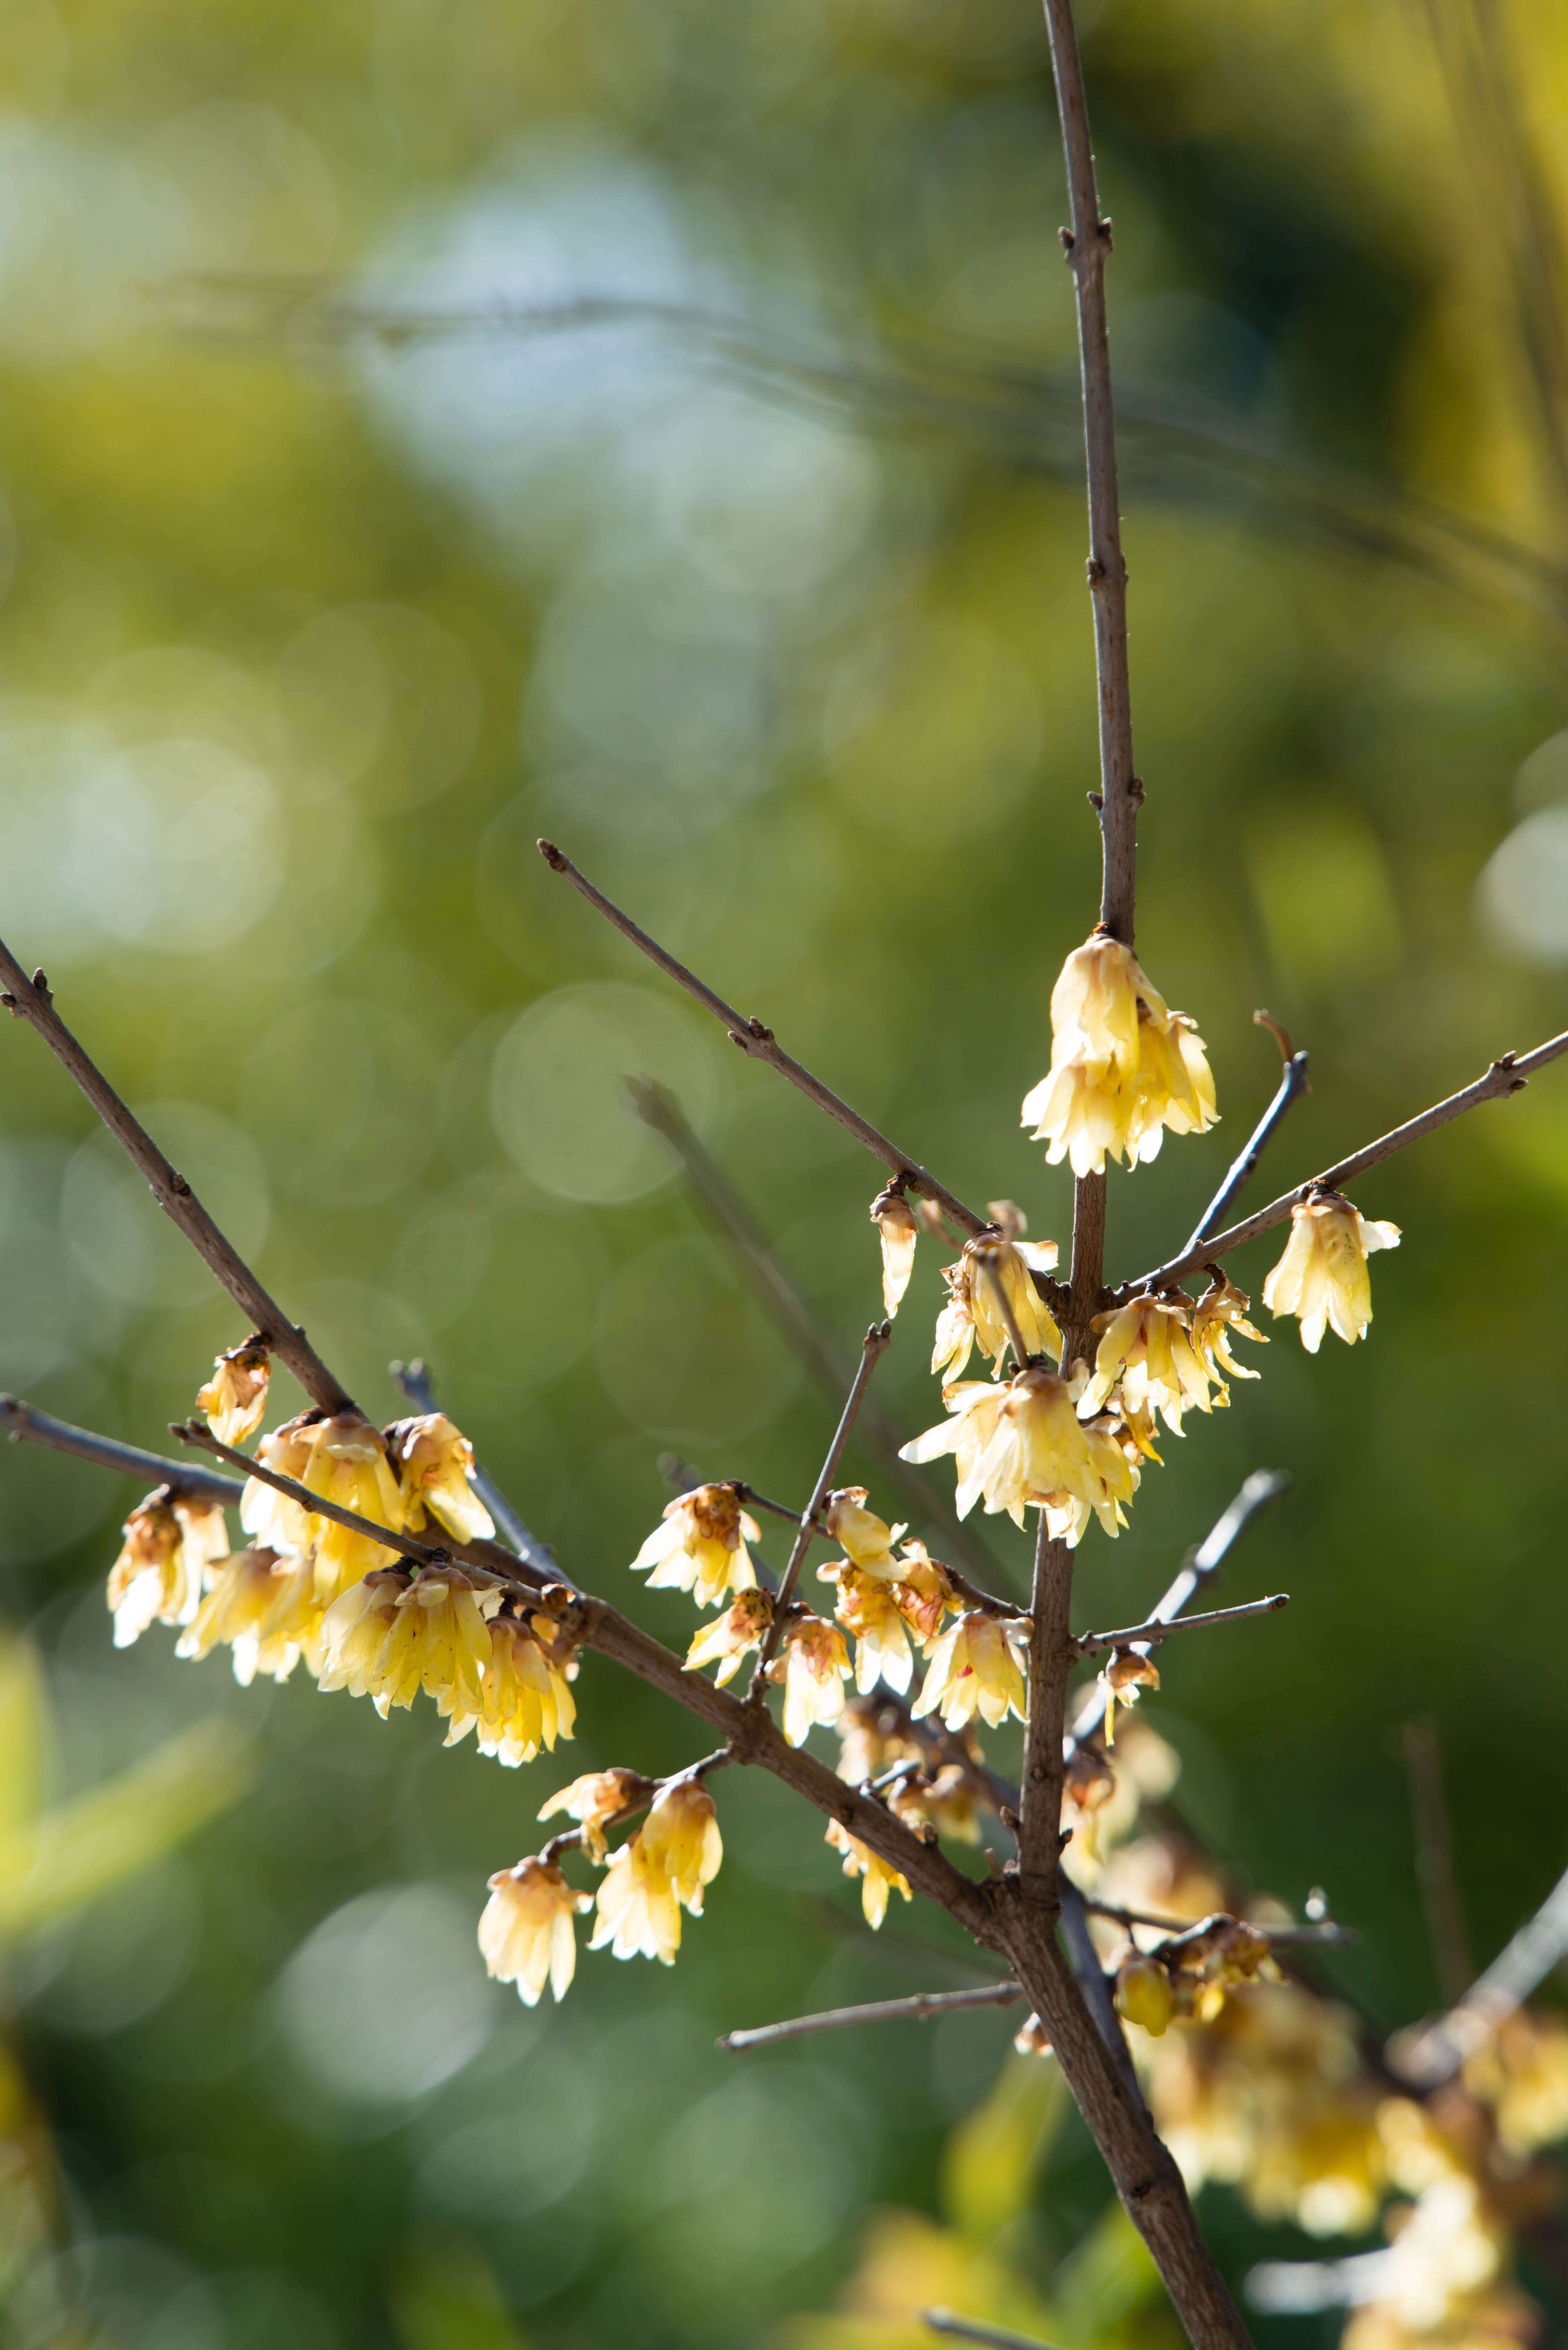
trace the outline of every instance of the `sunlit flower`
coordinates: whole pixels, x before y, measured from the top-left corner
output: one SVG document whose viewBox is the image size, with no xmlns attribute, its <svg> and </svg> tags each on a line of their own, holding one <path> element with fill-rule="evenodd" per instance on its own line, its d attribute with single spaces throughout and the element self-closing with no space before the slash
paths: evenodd
<svg viewBox="0 0 1568 2350">
<path fill-rule="evenodd" d="M 1231 1351 L 1230 1341 L 1232 1332 L 1259 1343 L 1268 1343 L 1267 1337 L 1246 1318 L 1250 1306 L 1250 1297 L 1215 1267 L 1210 1285 L 1192 1309 L 1191 1345 L 1218 1388 L 1216 1402 L 1228 1402 L 1228 1376 L 1254 1380 L 1262 1376 L 1259 1371 L 1240 1362 Z"/>
<path fill-rule="evenodd" d="M 1349 1345 L 1363 1337 L 1373 1315 L 1366 1258 L 1371 1251 L 1397 1247 L 1401 1232 L 1392 1222 L 1366 1221 L 1350 1201 L 1334 1193 L 1321 1191 L 1293 1207 L 1291 1236 L 1282 1257 L 1266 1278 L 1262 1301 L 1276 1316 L 1293 1314 L 1301 1319 L 1303 1346 L 1314 1354 L 1328 1326 Z"/>
<path fill-rule="evenodd" d="M 1201 1041 L 1188 1017 L 1168 1011 L 1127 946 L 1098 931 L 1067 958 L 1052 995 L 1053 1053 L 1050 1071 L 1023 1102 L 1022 1121 L 1050 1144 L 1050 1164 L 1070 1156 L 1075 1176 L 1103 1171 L 1106 1153 L 1135 1165 L 1156 1157 L 1165 1131 L 1205 1131 L 1216 1119 L 1214 1087 Z"/>
<path fill-rule="evenodd" d="M 829 1821 L 825 1841 L 844 1854 L 843 1873 L 850 1878 L 860 1877 L 863 1915 L 874 1931 L 883 1924 L 890 1893 L 896 1890 L 907 1903 L 911 1898 L 910 1887 L 903 1875 L 867 1846 L 857 1840 L 836 1821 Z"/>
<path fill-rule="evenodd" d="M 319 1682 L 324 1690 L 345 1687 L 354 1695 L 369 1695 L 384 1719 L 393 1705 L 408 1708 L 421 1688 L 434 1699 L 441 1713 L 478 1715 L 483 1705 L 483 1674 L 493 1655 L 487 1620 L 501 1606 L 503 1594 L 492 1586 L 480 1587 L 458 1566 L 424 1567 L 416 1581 L 399 1570 L 378 1570 L 350 1587 L 327 1612 L 322 1625 L 327 1663 Z"/>
<path fill-rule="evenodd" d="M 175 1647 L 177 1658 L 203 1659 L 216 1645 L 231 1645 L 234 1679 L 243 1686 L 249 1686 L 258 1673 L 282 1682 L 290 1676 L 304 1644 L 274 1629 L 281 1591 L 296 1569 L 292 1562 L 281 1565 L 276 1554 L 266 1548 L 252 1548 L 232 1555 L 213 1566 L 213 1586 Z"/>
<path fill-rule="evenodd" d="M 839 1544 L 851 1563 L 865 1572 L 890 1581 L 898 1578 L 901 1570 L 891 1547 L 907 1533 L 904 1523 L 890 1526 L 865 1506 L 867 1499 L 867 1488 L 847 1488 L 832 1491 L 823 1506 L 819 1522 L 827 1539 Z"/>
<path fill-rule="evenodd" d="M 551 1797 L 538 1814 L 541 1822 L 563 1814 L 577 1821 L 583 1830 L 583 1848 L 595 1862 L 602 1865 L 606 1856 L 605 1831 L 615 1820 L 649 1794 L 653 1783 L 632 1770 L 616 1767 L 579 1776 Z"/>
<path fill-rule="evenodd" d="M 357 1413 L 348 1412 L 322 1419 L 306 1430 L 311 1457 L 300 1481 L 313 1492 L 393 1533 L 405 1530 L 404 1504 L 380 1432 Z M 318 1593 L 326 1607 L 368 1574 L 390 1564 L 397 1555 L 374 1539 L 317 1514 L 311 1515 L 310 1533 L 316 1549 Z"/>
<path fill-rule="evenodd" d="M 733 1678 L 744 1656 L 761 1646 L 771 1626 L 773 1615 L 772 1596 L 764 1590 L 755 1588 L 739 1592 L 728 1610 L 701 1627 L 690 1647 L 685 1660 L 686 1669 L 693 1669 L 720 1659 L 715 1685 L 722 1687 Z"/>
<path fill-rule="evenodd" d="M 196 1395 L 196 1408 L 204 1414 L 219 1440 L 230 1446 L 240 1446 L 256 1430 L 265 1414 L 270 1379 L 270 1357 L 265 1346 L 249 1340 L 215 1358 L 213 1376 Z"/>
<path fill-rule="evenodd" d="M 1099 1676 L 1106 1688 L 1106 1744 L 1114 1745 L 1116 1709 L 1118 1701 L 1128 1706 L 1137 1702 L 1143 1688 L 1159 1689 L 1160 1681 L 1158 1671 L 1148 1658 L 1130 1648 L 1114 1650 Z"/>
<path fill-rule="evenodd" d="M 572 1738 L 576 1716 L 575 1701 L 565 1672 L 553 1661 L 548 1646 L 553 1628 L 547 1617 L 535 1617 L 531 1628 L 514 1616 L 496 1614 L 488 1622 L 489 1652 L 481 1675 L 481 1703 L 475 1711 L 453 1703 L 446 1744 L 452 1746 L 475 1729 L 479 1751 L 513 1768 L 533 1760 L 542 1747 L 553 1750 L 558 1738 Z"/>
<path fill-rule="evenodd" d="M 1122 2015 L 1156 2038 L 1164 2033 L 1170 2022 L 1176 2008 L 1170 1979 L 1166 1968 L 1155 1959 L 1135 1952 L 1118 1969 L 1115 1989 L 1116 2005 Z"/>
<path fill-rule="evenodd" d="M 1055 1266 L 1058 1253 L 1055 1243 L 1033 1243 L 983 1232 L 967 1243 L 958 1262 L 942 1269 L 950 1295 L 937 1322 L 931 1368 L 950 1378 L 957 1378 L 966 1367 L 974 1342 L 994 1365 L 1010 1344 L 1010 1332 L 996 1293 L 999 1283 L 1026 1352 L 1032 1356 L 1060 1352 L 1061 1339 L 1057 1326 L 1031 1277 L 1033 1271 L 1049 1272 Z"/>
<path fill-rule="evenodd" d="M 1174 1433 L 1180 1434 L 1182 1409 L 1191 1405 L 1205 1412 L 1210 1409 L 1210 1375 L 1193 1347 L 1189 1329 L 1189 1306 L 1185 1298 L 1144 1295 L 1116 1311 L 1097 1317 L 1092 1327 L 1101 1333 L 1094 1376 L 1080 1406 L 1085 1416 L 1101 1409 L 1119 1381 L 1126 1406 L 1135 1415 L 1157 1409 Z"/>
<path fill-rule="evenodd" d="M 558 1866 L 533 1856 L 489 1877 L 490 1898 L 478 1926 L 478 1941 L 491 1977 L 515 1983 L 520 1998 L 530 2007 L 537 2002 L 548 1979 L 556 2002 L 562 1999 L 574 1976 L 576 1958 L 574 1917 L 592 1906 L 592 1896 L 571 1888 Z"/>
<path fill-rule="evenodd" d="M 836 1626 L 814 1615 L 792 1621 L 787 1630 L 784 1656 L 772 1668 L 775 1679 L 781 1672 L 784 1683 L 784 1731 L 790 1745 L 802 1746 L 814 1724 L 833 1725 L 842 1713 L 845 1700 L 845 1682 L 850 1672 L 849 1652 L 842 1632 Z"/>
<path fill-rule="evenodd" d="M 710 1482 L 679 1497 L 665 1507 L 659 1526 L 649 1536 L 632 1564 L 633 1571 L 649 1572 L 649 1588 L 675 1588 L 693 1593 L 700 1606 L 714 1605 L 727 1591 L 754 1588 L 757 1581 L 747 1544 L 761 1538 L 756 1523 L 743 1511 L 732 1485 Z"/>
<path fill-rule="evenodd" d="M 924 1654 L 928 1654 L 939 1634 L 945 1613 L 959 1605 L 955 1586 L 945 1565 L 930 1558 L 922 1543 L 913 1537 L 903 1544 L 898 1557 L 898 1578 L 890 1587 L 898 1610 Z"/>
<path fill-rule="evenodd" d="M 311 1548 L 312 1519 L 306 1507 L 256 1478 L 250 1478 L 244 1484 L 239 1507 L 241 1524 L 255 1544 L 286 1554 L 301 1554 Z M 275 1472 L 301 1482 L 310 1463 L 315 1429 L 320 1424 L 319 1414 L 306 1412 L 261 1437 L 255 1448 L 257 1461 Z"/>
<path fill-rule="evenodd" d="M 680 1941 L 680 1906 L 700 1916 L 703 1888 L 716 1873 L 722 1859 L 722 1845 L 712 1802 L 700 1783 L 686 1782 L 662 1791 L 641 1831 L 611 1856 L 597 1897 L 597 1916 L 590 1949 L 609 1945 L 615 1957 L 623 1959 L 640 1954 L 671 1965 Z"/>
<path fill-rule="evenodd" d="M 958 1459 L 957 1508 L 961 1518 L 982 1494 L 988 1513 L 1006 1509 L 1021 1525 L 1027 1505 L 1048 1509 L 1050 1533 L 1075 1544 L 1093 1513 L 1112 1537 L 1125 1522 L 1121 1505 L 1136 1491 L 1139 1472 L 1116 1441 L 1113 1423 L 1080 1421 L 1067 1381 L 1037 1365 L 998 1389 L 970 1382 L 943 1391 L 953 1418 L 904 1447 L 901 1457 L 924 1461 L 951 1450 Z"/>
<path fill-rule="evenodd" d="M 1027 1618 L 1002 1618 L 978 1610 L 961 1616 L 937 1642 L 920 1694 L 911 1711 L 916 1720 L 938 1712 L 949 1731 L 959 1731 L 977 1713 L 994 1728 L 1012 1713 L 1024 1719 L 1028 1706 L 1025 1680 L 1030 1626 Z"/>
<path fill-rule="evenodd" d="M 459 1542 L 468 1542 L 493 1537 L 494 1521 L 473 1488 L 474 1467 L 472 1447 L 444 1414 L 434 1412 L 396 1423 L 388 1432 L 404 1504 L 406 1531 L 417 1533 L 428 1523 L 427 1513 Z"/>
<path fill-rule="evenodd" d="M 919 1224 L 903 1194 L 890 1188 L 883 1191 L 870 1205 L 870 1218 L 878 1227 L 881 1246 L 884 1306 L 888 1318 L 895 1317 L 912 1273 Z"/>
<path fill-rule="evenodd" d="M 282 1555 L 275 1571 L 272 1605 L 257 1633 L 257 1670 L 283 1678 L 266 1660 L 270 1656 L 279 1660 L 290 1648 L 303 1657 L 306 1670 L 318 1679 L 325 1667 L 324 1611 L 317 1588 L 315 1560 L 311 1553 Z"/>
<path fill-rule="evenodd" d="M 136 1507 L 123 1525 L 124 1544 L 109 1575 L 107 1597 L 114 1620 L 114 1646 L 129 1647 L 156 1620 L 171 1625 L 188 1626 L 195 1618 L 213 1565 L 229 1553 L 223 1509 L 214 1504 L 175 1494 L 161 1487 Z"/>
<path fill-rule="evenodd" d="M 835 1617 L 857 1640 L 856 1686 L 863 1693 L 870 1692 L 881 1679 L 900 1694 L 908 1690 L 912 1678 L 913 1663 L 905 1620 L 897 1598 L 899 1587 L 844 1561 L 819 1569 L 819 1579 L 837 1584 Z"/>
</svg>

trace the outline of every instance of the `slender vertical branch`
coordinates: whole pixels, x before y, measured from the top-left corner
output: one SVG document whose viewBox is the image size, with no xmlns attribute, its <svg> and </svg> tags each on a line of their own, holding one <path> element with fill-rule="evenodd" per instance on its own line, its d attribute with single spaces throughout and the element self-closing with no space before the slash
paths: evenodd
<svg viewBox="0 0 1568 2350">
<path fill-rule="evenodd" d="M 1417 1836 L 1416 1866 L 1441 1995 L 1447 2007 L 1456 2006 L 1475 1978 L 1454 1874 L 1448 1811 L 1443 1789 L 1440 1743 L 1434 1723 L 1414 1720 L 1404 1726 L 1403 1744 Z"/>
</svg>

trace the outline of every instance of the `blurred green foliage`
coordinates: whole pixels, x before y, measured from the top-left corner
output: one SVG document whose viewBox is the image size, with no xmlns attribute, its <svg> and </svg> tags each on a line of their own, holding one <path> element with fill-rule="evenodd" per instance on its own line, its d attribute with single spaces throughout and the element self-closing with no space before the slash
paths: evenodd
<svg viewBox="0 0 1568 2350">
<path fill-rule="evenodd" d="M 541 832 L 968 1198 L 1015 1197 L 1038 1237 L 1066 1238 L 1069 1185 L 1018 1133 L 1017 1101 L 1045 1066 L 1049 986 L 1096 907 L 1094 696 L 1058 153 L 1042 26 L 1023 0 L 13 0 L 0 14 L 0 456 L 10 588 L 0 620 L 0 928 L 368 1409 L 393 1415 L 389 1357 L 428 1355 L 443 1399 L 534 1527 L 587 1579 L 678 1642 L 690 1611 L 623 1569 L 665 1500 L 660 1450 L 784 1493 L 806 1491 L 832 1419 L 619 1097 L 628 1071 L 669 1083 L 841 1341 L 877 1309 L 870 1162 L 659 983 L 536 858 Z M 481 1975 L 472 1937 L 487 1873 L 534 1846 L 537 1804 L 576 1769 L 690 1760 L 693 1727 L 588 1659 L 577 1746 L 514 1779 L 412 1720 L 177 1665 L 162 1635 L 113 1656 L 100 1588 L 130 1487 L 19 1447 L 0 1460 L 5 1608 L 47 1659 L 61 1814 L 211 1714 L 258 1742 L 254 1786 L 189 1847 L 19 1946 L 8 1967 L 22 2060 L 61 2150 L 83 2321 L 124 2346 L 742 2345 L 836 2293 L 877 2208 L 944 2212 L 962 2234 L 999 2189 L 944 2137 L 987 2095 L 1010 2027 L 982 2015 L 731 2059 L 722 2027 L 972 1976 L 946 1921 L 908 1912 L 872 1946 L 813 1818 L 734 1773 L 721 1790 L 726 1866 L 671 1977 L 586 1959 L 565 2009 L 530 2013 Z M 1139 951 L 1210 1044 L 1225 1125 L 1113 1189 L 1112 1270 L 1152 1263 L 1188 1231 L 1275 1079 L 1260 1003 L 1313 1050 L 1314 1082 L 1262 1179 L 1279 1187 L 1565 1023 L 1568 778 L 1557 485 L 1473 124 L 1456 120 L 1425 19 L 1396 1 L 1099 0 L 1082 18 L 1106 203 L 1116 222 L 1112 350 L 1127 407 L 1135 718 L 1146 785 Z M 1183 1805 L 1247 1877 L 1296 1901 L 1317 1881 L 1365 1937 L 1333 1971 L 1385 2026 L 1432 2005 L 1397 1731 L 1417 1711 L 1441 1729 L 1464 1902 L 1489 1952 L 1563 1866 L 1562 1461 L 1568 1093 L 1560 1072 L 1377 1172 L 1358 1204 L 1405 1227 L 1367 1347 L 1309 1359 L 1282 1326 L 1257 1386 L 1169 1450 L 1119 1544 L 1084 1544 L 1080 1618 L 1135 1621 L 1249 1468 L 1287 1468 L 1295 1490 L 1239 1552 L 1226 1596 L 1290 1588 L 1288 1615 L 1182 1648 L 1153 1715 L 1184 1753 Z M 18 1029 L 0 1039 L 0 1383 L 62 1416 L 153 1446 L 239 1325 L 44 1054 Z M 1512 0 L 1504 26 L 1542 185 L 1563 194 L 1568 39 L 1542 0 Z M 1032 2215 L 1044 2262 L 1107 2228 L 1104 2177 L 1068 2116 Z M 939 1284 L 926 1250 L 878 1388 L 911 1431 L 935 1415 L 923 1345 Z M 1231 2265 L 1293 2244 L 1210 2196 L 1204 2214 Z"/>
</svg>

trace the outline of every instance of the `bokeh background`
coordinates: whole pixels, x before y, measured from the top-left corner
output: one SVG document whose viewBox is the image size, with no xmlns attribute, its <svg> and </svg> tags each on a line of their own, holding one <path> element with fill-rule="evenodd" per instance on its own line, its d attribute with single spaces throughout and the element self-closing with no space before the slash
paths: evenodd
<svg viewBox="0 0 1568 2350">
<path fill-rule="evenodd" d="M 877 1310 L 877 1175 L 808 1104 L 744 1061 L 582 903 L 533 847 L 544 833 L 734 1001 L 972 1201 L 1008 1196 L 1064 1242 L 1070 1185 L 1019 1132 L 1016 1105 L 1049 1055 L 1047 1003 L 1096 908 L 1091 649 L 1064 213 L 1044 35 L 1026 0 L 12 0 L 0 15 L 0 915 L 67 1014 L 314 1341 L 371 1409 L 390 1418 L 389 1359 L 423 1354 L 443 1401 L 573 1572 L 683 1643 L 687 1605 L 625 1568 L 667 1498 L 660 1453 L 799 1495 L 835 1411 L 747 1289 L 621 1080 L 659 1077 L 844 1345 Z M 941 1919 L 909 1911 L 872 1944 L 815 1823 L 768 1783 L 717 1787 L 727 1844 L 674 1973 L 584 1959 L 560 2011 L 487 1982 L 472 1942 L 485 1877 L 535 1846 L 538 1803 L 576 1770 L 697 1752 L 695 1726 L 591 1659 L 579 1738 L 520 1774 L 444 1752 L 429 1710 L 381 1722 L 306 1684 L 244 1692 L 159 1632 L 115 1655 L 100 1585 L 136 1490 L 26 1448 L 0 1453 L 7 1835 L 30 1808 L 98 1803 L 81 1877 L 4 1902 L 11 2172 L 6 2342 L 127 2350 L 507 2350 L 507 2345 L 905 2344 L 898 2328 L 812 2331 L 858 2259 L 872 2214 L 939 2211 L 955 2189 L 950 2131 L 990 2096 L 1012 2028 L 1000 2015 L 808 2043 L 753 2060 L 721 2055 L 719 2031 L 855 1998 L 973 1980 L 975 1962 Z M 1138 767 L 1141 954 L 1209 1039 L 1226 1123 L 1113 1190 L 1111 1263 L 1129 1274 L 1181 1240 L 1276 1080 L 1265 1006 L 1312 1050 L 1314 1089 L 1261 1179 L 1272 1191 L 1566 1023 L 1568 967 L 1567 414 L 1556 206 L 1568 194 L 1568 36 L 1542 0 L 1472 18 L 1458 0 L 1097 0 L 1083 11 L 1123 417 Z M 1550 1075 L 1370 1178 L 1358 1197 L 1406 1238 L 1376 1268 L 1369 1343 L 1314 1359 L 1276 1329 L 1260 1382 L 1147 1476 L 1127 1535 L 1081 1551 L 1080 1622 L 1136 1621 L 1246 1472 L 1288 1471 L 1292 1493 L 1237 1551 L 1225 1596 L 1285 1588 L 1293 1605 L 1264 1626 L 1182 1646 L 1148 1711 L 1182 1758 L 1181 1803 L 1247 1881 L 1298 1905 L 1314 1884 L 1362 1931 L 1330 1973 L 1383 2027 L 1435 2005 L 1399 1732 L 1437 1725 L 1461 1893 L 1483 1959 L 1542 1897 L 1566 1860 L 1562 1435 L 1568 1076 Z M 67 1418 L 157 1446 L 218 1348 L 244 1334 L 60 1073 L 20 1029 L 0 1037 L 0 1384 Z M 1048 2262 L 1102 2219 L 1109 2190 L 1076 2122 L 1010 2089 L 999 2126 L 1054 2132 L 1048 2164 L 1007 2217 L 1018 2259 Z M 879 1375 L 882 1401 L 910 1433 L 937 1415 L 924 1341 L 939 1293 L 929 1247 Z M 1262 2252 L 1311 2248 L 1206 2196 L 1205 2220 L 1237 2273 Z M 1079 2336 L 1161 2344 L 1171 2322 L 1146 2290 Z M 988 1526 L 998 1577 L 1022 1577 L 1024 1542 Z M 1331 2341 L 1336 2321 L 1277 2320 L 1270 2339 Z M 1232 1268 L 1255 1294 L 1273 1245 Z"/>
</svg>

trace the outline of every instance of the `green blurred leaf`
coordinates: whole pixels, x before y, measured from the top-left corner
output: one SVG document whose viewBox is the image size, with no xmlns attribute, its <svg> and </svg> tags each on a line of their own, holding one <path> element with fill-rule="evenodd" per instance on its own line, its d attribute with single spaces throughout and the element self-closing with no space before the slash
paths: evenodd
<svg viewBox="0 0 1568 2350">
<path fill-rule="evenodd" d="M 34 1818 L 39 1805 L 49 1742 L 49 1709 L 37 1654 L 30 1640 L 8 1635 L 0 1638 L 0 1837 L 10 1837 Z"/>
<path fill-rule="evenodd" d="M 462 2240 L 414 2254 L 399 2271 L 389 2297 L 397 2336 L 406 2350 L 526 2350 L 526 2337 L 507 2314 L 497 2278 L 477 2244 Z"/>
</svg>

